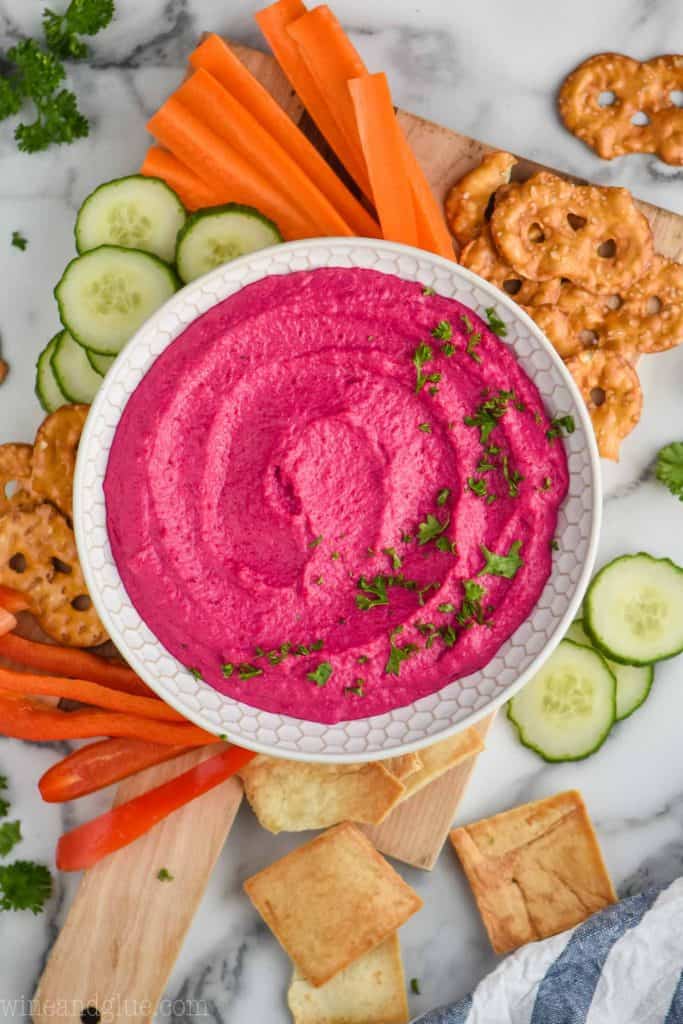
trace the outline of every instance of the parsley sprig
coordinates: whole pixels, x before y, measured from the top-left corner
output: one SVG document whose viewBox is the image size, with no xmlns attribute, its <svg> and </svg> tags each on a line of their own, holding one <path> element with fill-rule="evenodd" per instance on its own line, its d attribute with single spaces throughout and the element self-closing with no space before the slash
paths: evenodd
<svg viewBox="0 0 683 1024">
<path fill-rule="evenodd" d="M 333 672 L 333 667 L 329 662 L 324 661 L 318 664 L 316 669 L 307 673 L 306 678 L 314 682 L 317 687 L 325 687 Z"/>
<path fill-rule="evenodd" d="M 486 308 L 485 313 L 490 329 L 500 337 L 505 337 L 507 334 L 507 327 L 504 321 L 499 316 L 493 306 Z"/>
<path fill-rule="evenodd" d="M 399 676 L 401 667 L 404 662 L 419 650 L 418 645 L 414 643 L 410 642 L 400 645 L 395 643 L 394 638 L 403 631 L 403 626 L 398 626 L 389 633 L 390 647 L 389 656 L 384 670 L 386 674 Z"/>
<path fill-rule="evenodd" d="M 683 442 L 672 442 L 661 449 L 657 455 L 656 476 L 658 480 L 667 486 L 671 493 L 681 501 L 683 501 Z"/>
<path fill-rule="evenodd" d="M 48 868 L 43 865 L 28 861 L 19 860 L 7 865 L 0 866 L 0 910 L 29 910 L 35 914 L 41 913 L 52 892 L 52 879 Z"/>
<path fill-rule="evenodd" d="M 524 564 L 523 559 L 518 555 L 521 548 L 521 541 L 515 541 L 511 545 L 506 555 L 500 555 L 488 549 L 485 545 L 481 545 L 481 550 L 485 558 L 485 564 L 477 576 L 492 575 L 513 579 L 520 567 Z"/>
<path fill-rule="evenodd" d="M 487 445 L 492 432 L 509 407 L 509 403 L 514 400 L 514 391 L 499 390 L 496 395 L 485 399 L 477 408 L 473 414 L 464 417 L 465 425 L 479 428 L 481 445 Z"/>
<path fill-rule="evenodd" d="M 25 236 L 19 230 L 13 230 L 11 237 L 11 245 L 16 248 L 22 251 L 26 250 L 28 242 Z"/>
<path fill-rule="evenodd" d="M 569 435 L 574 433 L 575 429 L 575 421 L 570 414 L 556 416 L 552 419 L 549 427 L 546 432 L 546 438 L 550 441 L 561 437 L 565 434 Z"/>
</svg>

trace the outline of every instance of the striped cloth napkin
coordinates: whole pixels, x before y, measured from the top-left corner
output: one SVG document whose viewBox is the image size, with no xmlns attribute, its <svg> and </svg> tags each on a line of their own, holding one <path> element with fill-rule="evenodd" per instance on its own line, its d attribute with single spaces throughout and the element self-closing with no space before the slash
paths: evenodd
<svg viewBox="0 0 683 1024">
<path fill-rule="evenodd" d="M 683 877 L 665 888 L 653 889 L 628 898 L 595 915 L 570 931 L 523 947 L 509 956 L 477 986 L 473 993 L 455 1005 L 432 1011 L 416 1020 L 413 1024 L 683 1024 Z"/>
</svg>

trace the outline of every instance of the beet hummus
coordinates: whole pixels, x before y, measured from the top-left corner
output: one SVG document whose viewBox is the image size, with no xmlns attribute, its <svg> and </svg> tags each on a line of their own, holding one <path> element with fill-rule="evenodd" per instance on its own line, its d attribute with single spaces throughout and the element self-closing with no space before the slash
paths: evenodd
<svg viewBox="0 0 683 1024">
<path fill-rule="evenodd" d="M 322 269 L 262 279 L 215 306 L 184 331 L 155 362 L 125 406 L 110 453 L 104 484 L 111 549 L 129 597 L 153 633 L 176 658 L 217 690 L 259 708 L 321 723 L 365 717 L 407 704 L 485 666 L 533 608 L 551 571 L 558 508 L 568 489 L 568 472 L 561 423 L 550 422 L 536 388 L 504 342 L 469 308 L 417 284 L 365 269 Z"/>
</svg>

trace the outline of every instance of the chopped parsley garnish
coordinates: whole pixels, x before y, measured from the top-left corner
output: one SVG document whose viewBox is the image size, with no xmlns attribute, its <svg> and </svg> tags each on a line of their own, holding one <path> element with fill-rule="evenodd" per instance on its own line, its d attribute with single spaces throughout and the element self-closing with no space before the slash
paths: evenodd
<svg viewBox="0 0 683 1024">
<path fill-rule="evenodd" d="M 441 507 L 441 506 L 445 505 L 451 493 L 451 489 L 445 487 L 440 489 L 437 495 L 436 504 Z"/>
<path fill-rule="evenodd" d="M 422 290 L 422 295 L 427 296 L 432 296 L 436 294 L 435 290 L 429 286 L 424 286 Z"/>
<path fill-rule="evenodd" d="M 448 357 L 452 357 L 455 353 L 456 349 L 454 345 L 450 342 L 445 342 L 441 350 L 444 356 Z"/>
<path fill-rule="evenodd" d="M 13 230 L 11 238 L 11 245 L 16 248 L 22 251 L 26 250 L 28 243 L 27 239 L 19 231 Z"/>
<path fill-rule="evenodd" d="M 493 575 L 511 579 L 515 576 L 519 568 L 524 564 L 523 559 L 518 555 L 521 547 L 521 541 L 516 541 L 511 544 L 507 555 L 499 555 L 489 550 L 485 545 L 481 545 L 481 550 L 486 560 L 485 565 L 477 575 Z"/>
<path fill-rule="evenodd" d="M 393 547 L 388 547 L 383 549 L 383 553 L 391 560 L 392 568 L 395 570 L 399 570 L 402 566 L 402 560 L 401 558 Z"/>
<path fill-rule="evenodd" d="M 486 317 L 490 328 L 498 337 L 505 337 L 507 334 L 507 327 L 505 323 L 498 315 L 494 307 L 488 307 L 485 311 Z"/>
<path fill-rule="evenodd" d="M 403 543 L 409 543 L 411 542 L 413 538 L 411 534 L 405 531 L 401 534 L 401 538 L 400 538 Z"/>
<path fill-rule="evenodd" d="M 425 422 L 419 424 L 418 427 L 419 430 L 424 433 L 431 434 L 432 430 L 430 423 Z"/>
<path fill-rule="evenodd" d="M 6 822 L 0 826 L 0 856 L 4 856 L 8 855 L 16 844 L 22 840 L 20 821 L 13 822 Z"/>
<path fill-rule="evenodd" d="M 473 621 L 478 624 L 484 624 L 485 620 L 485 614 L 481 601 L 485 594 L 485 589 L 473 580 L 465 580 L 463 584 L 464 590 L 464 596 L 460 609 L 456 615 L 456 621 L 463 626 L 467 625 Z"/>
<path fill-rule="evenodd" d="M 452 337 L 452 324 L 447 320 L 442 320 L 432 329 L 431 333 L 434 338 L 445 341 L 450 341 Z"/>
<path fill-rule="evenodd" d="M 425 520 L 418 524 L 418 544 L 423 545 L 435 539 L 447 529 L 451 518 L 447 516 L 445 521 L 441 522 L 435 515 L 428 513 Z"/>
<path fill-rule="evenodd" d="M 389 657 L 384 669 L 385 673 L 392 675 L 399 676 L 402 663 L 419 650 L 415 643 L 407 643 L 400 646 L 394 643 L 394 637 L 402 631 L 403 627 L 399 626 L 389 634 L 390 646 L 390 650 Z"/>
<path fill-rule="evenodd" d="M 469 477 L 467 480 L 467 488 L 478 497 L 480 497 L 486 500 L 487 504 L 492 504 L 496 499 L 496 495 L 488 491 L 488 486 L 486 480 L 474 477 Z"/>
<path fill-rule="evenodd" d="M 488 460 L 488 459 L 485 455 L 480 461 L 477 466 L 475 471 L 482 474 L 487 472 L 494 471 L 496 468 L 495 464 Z"/>
<path fill-rule="evenodd" d="M 361 665 L 366 664 L 369 660 L 369 656 L 362 654 L 357 657 L 357 663 Z"/>
<path fill-rule="evenodd" d="M 254 678 L 263 674 L 263 669 L 260 668 L 250 663 L 243 663 L 237 666 L 237 672 L 240 679 L 244 681 Z"/>
<path fill-rule="evenodd" d="M 487 445 L 492 431 L 507 410 L 509 401 L 514 398 L 514 392 L 510 391 L 500 390 L 497 395 L 486 399 L 475 411 L 474 415 L 463 417 L 465 425 L 479 428 L 481 445 Z"/>
<path fill-rule="evenodd" d="M 510 497 L 517 497 L 519 494 L 519 485 L 524 479 L 522 475 L 516 470 L 510 469 L 508 456 L 504 455 L 502 461 L 503 474 L 508 485 L 508 493 Z"/>
<path fill-rule="evenodd" d="M 197 680 L 202 680 L 202 675 L 200 671 L 196 668 L 190 666 L 189 671 L 193 678 Z"/>
<path fill-rule="evenodd" d="M 343 692 L 355 695 L 359 697 L 364 696 L 364 690 L 365 680 L 362 678 L 357 678 L 354 683 L 354 685 L 345 686 Z"/>
<path fill-rule="evenodd" d="M 324 661 L 319 664 L 315 670 L 307 673 L 306 678 L 311 680 L 319 687 L 324 687 L 327 683 L 332 674 L 333 670 L 332 665 L 328 662 Z"/>
<path fill-rule="evenodd" d="M 466 314 L 461 314 L 461 319 L 464 325 L 468 335 L 466 350 L 466 354 L 470 356 L 476 363 L 481 363 L 481 356 L 475 351 L 481 340 L 481 333 L 475 330 L 471 320 Z"/>
<path fill-rule="evenodd" d="M 448 625 L 440 628 L 439 631 L 439 636 L 446 647 L 453 647 L 457 639 L 457 635 L 454 626 Z"/>
<path fill-rule="evenodd" d="M 158 872 L 156 876 L 159 881 L 174 881 L 174 876 L 163 866 Z"/>
<path fill-rule="evenodd" d="M 224 678 L 229 678 L 233 675 L 235 666 L 231 663 L 225 663 L 221 665 L 221 672 Z"/>
<path fill-rule="evenodd" d="M 265 651 L 262 647 L 258 646 L 254 648 L 254 655 L 257 657 L 263 657 L 265 653 Z"/>
<path fill-rule="evenodd" d="M 552 480 L 550 477 L 546 476 L 543 481 L 541 487 L 542 491 L 549 491 L 552 486 Z"/>
<path fill-rule="evenodd" d="M 450 613 L 454 613 L 456 610 L 455 606 L 450 602 L 445 602 L 437 606 L 438 611 L 445 614 Z"/>
<path fill-rule="evenodd" d="M 31 910 L 35 915 L 41 912 L 52 892 L 52 880 L 49 870 L 44 865 L 20 860 L 5 866 L 0 866 L 0 910 Z"/>
<path fill-rule="evenodd" d="M 422 373 L 422 367 L 433 359 L 433 350 L 427 343 L 421 342 L 416 349 L 412 358 L 412 362 L 416 369 L 416 394 L 420 391 L 428 381 L 428 377 Z"/>
<path fill-rule="evenodd" d="M 331 552 L 330 557 L 332 560 L 339 560 L 341 557 L 340 552 L 336 551 L 332 551 L 334 552 Z"/>
<path fill-rule="evenodd" d="M 575 422 L 572 416 L 568 414 L 555 417 L 551 420 L 550 425 L 546 433 L 546 438 L 551 441 L 558 437 L 562 437 L 565 432 L 568 436 L 575 432 Z"/>
<path fill-rule="evenodd" d="M 362 575 L 358 582 L 358 586 L 363 593 L 356 595 L 356 603 L 358 608 L 365 611 L 380 606 L 388 604 L 387 583 L 387 577 L 378 573 L 371 581 Z"/>
<path fill-rule="evenodd" d="M 439 389 L 438 386 L 434 385 L 429 387 L 428 392 L 431 397 L 433 397 L 437 394 Z"/>
<path fill-rule="evenodd" d="M 424 606 L 424 595 L 428 593 L 430 590 L 437 589 L 441 586 L 439 582 L 432 582 L 423 587 L 418 590 L 418 600 L 420 607 Z"/>
<path fill-rule="evenodd" d="M 310 541 L 309 546 L 312 547 L 317 547 L 323 540 L 323 535 L 319 535 L 314 538 L 314 539 Z"/>
<path fill-rule="evenodd" d="M 554 538 L 550 541 L 550 546 L 553 551 L 558 551 L 560 547 L 559 542 Z"/>
<path fill-rule="evenodd" d="M 456 544 L 448 538 L 442 535 L 435 540 L 435 547 L 439 550 L 446 553 L 457 554 L 457 549 Z"/>
<path fill-rule="evenodd" d="M 418 978 L 412 978 L 410 983 L 412 992 L 417 995 L 421 994 L 420 984 Z"/>
</svg>

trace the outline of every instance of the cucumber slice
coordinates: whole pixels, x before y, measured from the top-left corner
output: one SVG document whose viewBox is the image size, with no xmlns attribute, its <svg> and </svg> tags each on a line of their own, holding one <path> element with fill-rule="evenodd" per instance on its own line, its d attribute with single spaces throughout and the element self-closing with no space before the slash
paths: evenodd
<svg viewBox="0 0 683 1024">
<path fill-rule="evenodd" d="M 654 678 L 654 665 L 638 666 L 619 664 L 602 655 L 616 679 L 616 717 L 618 721 L 625 719 L 644 703 L 650 692 Z M 578 644 L 593 647 L 592 641 L 584 629 L 582 620 L 578 619 L 573 622 L 566 634 L 565 638 Z"/>
<path fill-rule="evenodd" d="M 84 349 L 87 358 L 94 371 L 104 377 L 115 360 L 116 356 L 105 356 L 88 349 Z"/>
<path fill-rule="evenodd" d="M 538 673 L 508 704 L 508 716 L 517 728 L 521 742 L 549 762 L 582 760 L 599 749 L 609 733 L 616 718 L 616 681 L 605 660 L 595 650 L 564 639 Z"/>
<path fill-rule="evenodd" d="M 105 244 L 147 251 L 168 262 L 173 262 L 177 236 L 186 219 L 186 211 L 176 194 L 162 179 L 133 175 L 102 184 L 87 197 L 79 210 L 75 226 L 76 249 L 81 254 Z"/>
<path fill-rule="evenodd" d="M 61 321 L 76 341 L 83 346 L 103 355 L 116 355 L 136 331 L 177 289 L 178 281 L 173 269 L 154 255 L 122 247 L 103 245 L 76 258 L 68 265 L 55 289 Z"/>
<path fill-rule="evenodd" d="M 179 275 L 186 284 L 221 265 L 245 254 L 283 242 L 281 233 L 274 223 L 252 207 L 231 203 L 222 206 L 208 208 L 197 211 L 189 217 L 178 235 L 175 258 Z"/>
<path fill-rule="evenodd" d="M 584 606 L 584 628 L 596 647 L 613 661 L 634 665 L 645 665 L 672 657 L 683 651 L 683 569 L 668 559 L 657 559 L 644 552 L 614 559 L 596 575 L 586 594 Z"/>
<path fill-rule="evenodd" d="M 39 355 L 36 365 L 36 378 L 35 391 L 41 405 L 46 412 L 50 413 L 68 402 L 66 395 L 61 390 L 52 368 L 51 361 L 59 340 L 63 332 L 59 332 L 48 343 Z"/>
<path fill-rule="evenodd" d="M 92 402 L 103 380 L 102 376 L 93 369 L 87 357 L 86 352 L 65 329 L 58 337 L 56 346 L 51 358 L 52 370 L 60 388 L 70 402 L 88 404 Z"/>
</svg>

